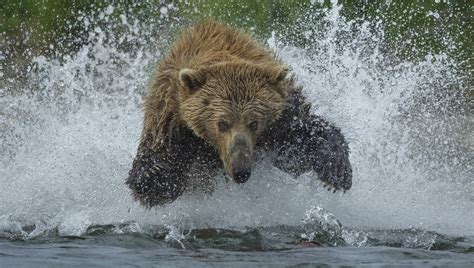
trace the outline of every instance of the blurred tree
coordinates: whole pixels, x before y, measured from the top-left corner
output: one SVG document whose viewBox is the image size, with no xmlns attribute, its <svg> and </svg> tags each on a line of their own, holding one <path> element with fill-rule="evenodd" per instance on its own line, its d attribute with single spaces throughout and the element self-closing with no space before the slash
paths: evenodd
<svg viewBox="0 0 474 268">
<path fill-rule="evenodd" d="M 310 27 L 318 24 L 318 20 L 334 5 L 335 1 L 325 0 L 195 0 L 152 0 L 140 1 L 128 0 L 106 1 L 77 0 L 73 1 L 63 0 L 18 0 L 14 1 L 2 0 L 0 4 L 0 59 L 4 62 L 26 63 L 34 55 L 58 56 L 72 53 L 91 40 L 89 36 L 97 26 L 107 29 L 106 38 L 114 40 L 122 36 L 117 46 L 130 49 L 135 46 L 149 43 L 160 34 L 167 32 L 172 36 L 178 33 L 178 28 L 193 22 L 212 19 L 250 30 L 261 40 L 268 38 L 272 31 L 280 32 L 287 42 L 302 46 L 311 40 L 305 39 L 305 33 L 298 24 L 305 23 Z M 358 23 L 379 21 L 385 34 L 384 38 L 387 44 L 387 52 L 405 59 L 416 59 L 429 54 L 446 53 L 460 62 L 463 69 L 472 70 L 473 21 L 472 17 L 474 8 L 470 0 L 444 1 L 437 0 L 423 1 L 363 1 L 339 0 L 338 4 L 342 5 L 341 13 L 346 19 Z M 122 22 L 126 20 L 132 21 L 145 30 L 141 39 L 129 40 L 127 25 Z"/>
</svg>

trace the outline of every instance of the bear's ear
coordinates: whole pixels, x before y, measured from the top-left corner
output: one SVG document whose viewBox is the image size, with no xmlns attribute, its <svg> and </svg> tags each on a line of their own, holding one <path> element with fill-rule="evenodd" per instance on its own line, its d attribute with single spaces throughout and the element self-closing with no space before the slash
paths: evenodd
<svg viewBox="0 0 474 268">
<path fill-rule="evenodd" d="M 179 73 L 179 79 L 182 85 L 189 90 L 193 92 L 196 91 L 203 86 L 206 81 L 206 77 L 201 72 L 194 70 L 186 68 L 183 68 Z"/>
<path fill-rule="evenodd" d="M 285 79 L 288 73 L 288 67 L 286 66 L 281 66 L 274 71 L 270 77 L 270 84 L 276 84 L 280 82 Z"/>
</svg>

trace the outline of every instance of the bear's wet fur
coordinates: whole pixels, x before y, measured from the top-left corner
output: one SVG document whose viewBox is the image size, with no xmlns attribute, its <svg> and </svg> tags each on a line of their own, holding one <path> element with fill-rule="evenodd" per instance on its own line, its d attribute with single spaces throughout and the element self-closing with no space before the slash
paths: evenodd
<svg viewBox="0 0 474 268">
<path fill-rule="evenodd" d="M 133 162 L 127 183 L 132 190 L 134 197 L 147 207 L 173 202 L 185 191 L 191 189 L 196 182 L 206 185 L 211 184 L 214 177 L 221 168 L 237 183 L 243 183 L 249 179 L 256 156 L 264 154 L 279 168 L 295 176 L 314 170 L 320 179 L 333 190 L 348 190 L 352 183 L 352 169 L 348 158 L 349 150 L 346 141 L 338 128 L 310 112 L 311 106 L 306 100 L 300 87 L 295 86 L 293 78 L 287 78 L 288 69 L 274 54 L 256 42 L 251 36 L 240 30 L 213 22 L 206 22 L 185 30 L 158 67 L 151 81 L 148 94 L 145 99 L 143 130 L 137 154 Z"/>
</svg>

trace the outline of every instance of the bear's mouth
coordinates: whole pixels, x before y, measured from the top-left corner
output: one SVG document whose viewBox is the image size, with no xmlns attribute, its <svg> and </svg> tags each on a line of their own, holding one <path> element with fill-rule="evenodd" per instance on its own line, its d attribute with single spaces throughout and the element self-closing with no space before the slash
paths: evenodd
<svg viewBox="0 0 474 268">
<path fill-rule="evenodd" d="M 232 169 L 231 171 L 233 180 L 238 183 L 244 183 L 250 178 L 251 172 L 252 162 L 250 153 L 240 152 L 239 152 L 232 155 Z"/>
<path fill-rule="evenodd" d="M 236 175 L 234 175 L 234 178 L 233 178 L 235 182 L 240 183 L 238 184 L 244 183 L 250 178 L 251 172 L 249 171 L 247 172 L 239 173 Z"/>
<path fill-rule="evenodd" d="M 253 152 L 252 147 L 248 139 L 245 135 L 235 135 L 230 144 L 228 152 L 229 152 L 224 159 L 224 166 L 227 174 L 231 179 L 237 183 L 245 183 L 250 178 L 252 170 L 253 160 Z"/>
<path fill-rule="evenodd" d="M 251 175 L 252 171 L 252 159 L 253 159 L 252 155 L 248 154 L 237 153 L 229 156 L 229 161 L 224 161 L 224 167 L 225 171 L 224 173 L 226 181 L 231 180 L 237 183 L 243 183 L 247 182 Z"/>
</svg>

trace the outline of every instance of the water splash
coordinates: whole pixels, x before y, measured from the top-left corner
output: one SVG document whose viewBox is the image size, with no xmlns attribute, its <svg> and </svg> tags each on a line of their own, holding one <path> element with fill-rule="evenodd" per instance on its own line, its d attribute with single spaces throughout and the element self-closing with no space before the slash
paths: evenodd
<svg viewBox="0 0 474 268">
<path fill-rule="evenodd" d="M 305 227 L 308 231 L 306 233 L 302 234 L 302 238 L 311 241 L 326 241 L 330 242 L 334 247 L 341 243 L 342 234 L 343 228 L 340 222 L 336 218 L 333 214 L 326 212 L 322 207 L 318 206 L 312 206 L 306 213 L 305 217 L 302 222 L 303 222 Z"/>
<path fill-rule="evenodd" d="M 195 228 L 228 228 L 263 227 L 283 225 L 304 226 L 310 213 L 313 220 L 330 215 L 334 224 L 315 223 L 305 231 L 307 238 L 326 228 L 335 230 L 333 235 L 351 245 L 367 245 L 368 235 L 359 229 L 397 229 L 416 228 L 460 235 L 474 235 L 474 226 L 467 224 L 473 220 L 474 186 L 469 152 L 472 148 L 472 119 L 470 114 L 452 113 L 447 107 L 457 107 L 459 77 L 455 70 L 455 63 L 445 55 L 433 55 L 419 61 L 396 60 L 383 52 L 384 32 L 378 23 L 347 21 L 340 13 L 340 6 L 336 6 L 323 16 L 322 23 L 304 22 L 298 31 L 305 33 L 307 42 L 300 46 L 289 45 L 276 32 L 268 42 L 292 68 L 313 106 L 313 112 L 323 116 L 338 125 L 349 140 L 354 174 L 353 189 L 344 195 L 327 193 L 309 174 L 294 179 L 265 162 L 259 164 L 250 181 L 242 186 L 226 182 L 219 176 L 216 190 L 211 196 L 199 193 L 187 194 L 168 206 L 147 211 L 134 202 L 124 182 L 135 152 L 141 129 L 143 95 L 154 65 L 160 56 L 155 46 L 148 43 L 150 34 L 146 27 L 122 17 L 125 32 L 122 39 L 113 39 L 107 29 L 86 16 L 82 20 L 92 24 L 89 39 L 75 54 L 57 58 L 37 57 L 27 75 L 16 83 L 1 83 L 0 94 L 1 143 L 0 174 L 0 233 L 14 233 L 26 238 L 32 238 L 57 231 L 62 235 L 78 235 L 89 232 L 96 225 L 122 224 L 132 222 L 134 232 L 147 232 L 159 226 L 169 226 L 172 231 L 185 219 Z M 184 233 L 177 229 L 167 234 L 182 242 Z M 125 40 L 134 40 L 134 49 L 123 49 Z M 97 17 L 106 20 L 111 11 L 109 7 Z M 163 38 L 157 41 L 167 43 L 169 39 Z M 117 233 L 126 229 L 118 228 Z"/>
<path fill-rule="evenodd" d="M 384 47 L 383 39 L 384 33 L 379 23 L 346 21 L 339 13 L 341 9 L 336 7 L 323 18 L 319 28 L 307 22 L 312 19 L 308 16 L 300 31 L 304 31 L 311 46 L 305 49 L 283 46 L 272 40 L 271 44 L 276 44 L 284 60 L 290 64 L 313 103 L 314 112 L 328 118 L 340 126 L 350 143 L 351 159 L 354 169 L 354 186 L 350 193 L 339 202 L 324 198 L 321 204 L 337 216 L 345 225 L 374 227 L 395 228 L 402 226 L 422 228 L 452 232 L 456 229 L 472 234 L 474 228 L 465 224 L 474 218 L 474 213 L 469 210 L 473 200 L 472 161 L 469 137 L 473 129 L 472 116 L 462 105 L 462 82 L 456 70 L 456 63 L 443 54 L 430 56 L 418 61 L 395 61 L 382 52 Z"/>
</svg>

